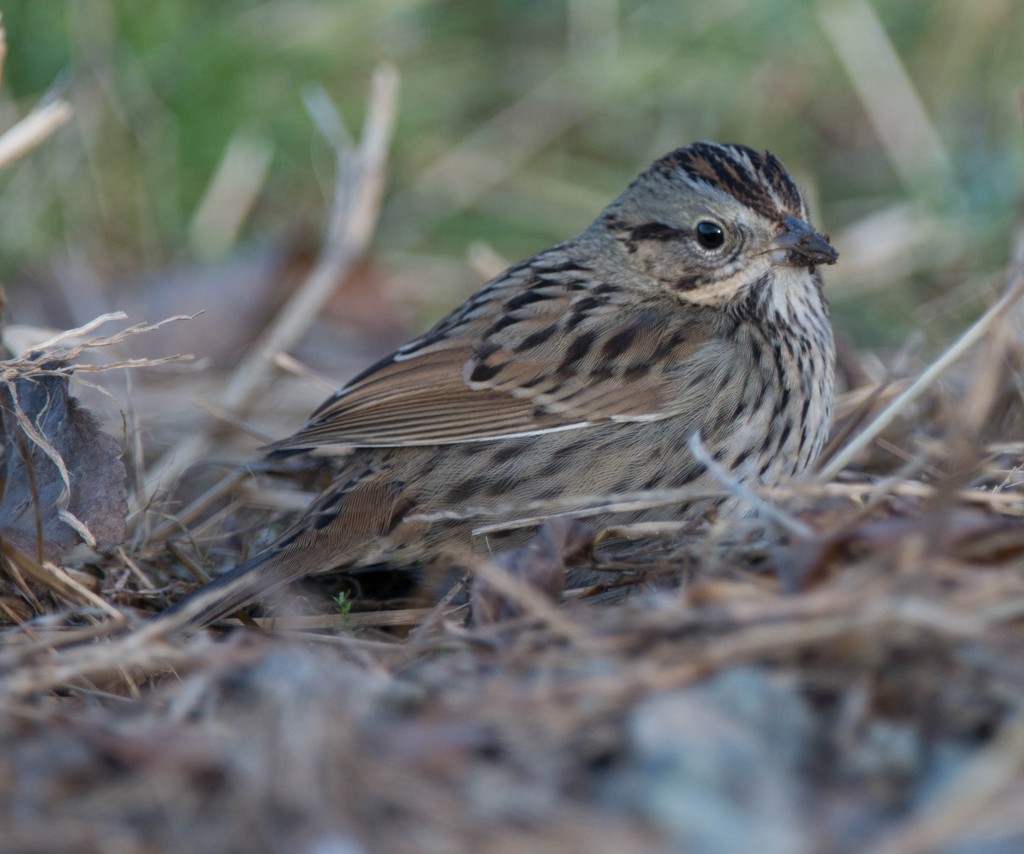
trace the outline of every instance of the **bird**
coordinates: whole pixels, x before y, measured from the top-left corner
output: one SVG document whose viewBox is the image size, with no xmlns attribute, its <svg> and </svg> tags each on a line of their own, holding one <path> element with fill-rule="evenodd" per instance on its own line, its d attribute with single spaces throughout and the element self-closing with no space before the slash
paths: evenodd
<svg viewBox="0 0 1024 854">
<path fill-rule="evenodd" d="M 337 455 L 339 468 L 330 485 L 268 547 L 163 612 L 183 614 L 190 625 L 204 624 L 234 613 L 304 576 L 376 566 L 411 568 L 470 549 L 475 513 L 518 519 L 513 509 L 533 502 L 658 489 L 718 487 L 711 464 L 741 483 L 772 485 L 805 472 L 816 462 L 832 427 L 835 345 L 820 268 L 839 258 L 828 237 L 811 226 L 806 199 L 777 157 L 744 145 L 697 142 L 665 154 L 639 175 L 582 233 L 506 269 L 428 330 L 359 374 L 317 408 L 296 433 L 265 448 L 271 456 L 313 452 Z M 632 518 L 687 519 L 707 511 L 707 504 L 687 503 L 633 514 Z M 705 454 L 695 455 L 693 437 L 698 436 Z"/>
</svg>

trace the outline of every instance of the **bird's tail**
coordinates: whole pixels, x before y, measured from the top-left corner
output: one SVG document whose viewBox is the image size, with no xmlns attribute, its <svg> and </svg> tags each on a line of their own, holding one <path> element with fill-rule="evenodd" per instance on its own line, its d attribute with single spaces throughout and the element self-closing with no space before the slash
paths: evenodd
<svg viewBox="0 0 1024 854">
<path fill-rule="evenodd" d="M 293 576 L 281 565 L 282 551 L 272 546 L 187 596 L 159 614 L 156 619 L 163 621 L 170 620 L 182 626 L 203 626 L 239 611 L 268 595 L 293 580 Z"/>
<path fill-rule="evenodd" d="M 369 473 L 338 488 L 329 489 L 319 497 L 305 514 L 268 548 L 183 599 L 158 615 L 157 619 L 174 621 L 178 626 L 202 626 L 236 612 L 258 600 L 264 599 L 281 587 L 303 577 L 353 565 L 391 531 L 409 508 L 404 483 L 387 480 L 378 473 Z"/>
</svg>

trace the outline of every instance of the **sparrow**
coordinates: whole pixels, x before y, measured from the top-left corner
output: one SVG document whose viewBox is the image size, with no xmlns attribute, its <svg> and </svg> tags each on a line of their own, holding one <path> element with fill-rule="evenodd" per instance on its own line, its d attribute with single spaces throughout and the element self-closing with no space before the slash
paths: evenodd
<svg viewBox="0 0 1024 854">
<path fill-rule="evenodd" d="M 655 160 L 583 233 L 514 265 L 482 287 L 435 326 L 359 374 L 316 409 L 297 433 L 268 447 L 270 455 L 310 452 L 337 454 L 340 470 L 328 488 L 268 547 L 163 613 L 184 613 L 196 625 L 237 611 L 302 576 L 374 566 L 413 568 L 469 550 L 475 524 L 513 517 L 528 502 L 681 487 L 718 487 L 713 473 L 692 453 L 694 434 L 716 465 L 742 483 L 770 485 L 801 474 L 814 464 L 830 432 L 834 393 L 834 342 L 820 269 L 839 257 L 827 237 L 812 227 L 804 197 L 776 156 L 741 145 L 698 142 Z M 708 510 L 708 503 L 690 502 L 632 514 L 631 519 L 686 519 Z M 508 543 L 488 538 L 487 548 L 500 549 Z"/>
</svg>

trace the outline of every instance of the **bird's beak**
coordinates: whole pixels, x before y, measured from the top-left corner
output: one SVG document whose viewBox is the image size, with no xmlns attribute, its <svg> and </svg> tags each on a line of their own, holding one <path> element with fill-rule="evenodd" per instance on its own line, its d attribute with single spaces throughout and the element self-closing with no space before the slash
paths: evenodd
<svg viewBox="0 0 1024 854">
<path fill-rule="evenodd" d="M 812 267 L 817 264 L 834 264 L 838 257 L 838 252 L 831 246 L 828 236 L 821 234 L 805 221 L 788 214 L 784 220 L 785 229 L 772 243 L 773 258 L 776 262 L 793 266 L 803 266 Z"/>
</svg>

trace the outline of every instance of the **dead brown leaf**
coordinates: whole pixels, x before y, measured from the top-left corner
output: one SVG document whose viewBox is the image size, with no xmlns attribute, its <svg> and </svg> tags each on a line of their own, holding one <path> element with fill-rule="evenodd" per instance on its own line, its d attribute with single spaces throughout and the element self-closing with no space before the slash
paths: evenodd
<svg viewBox="0 0 1024 854">
<path fill-rule="evenodd" d="M 5 459 L 5 473 L 0 510 L 0 534 L 22 550 L 40 560 L 55 560 L 70 547 L 83 542 L 100 551 L 110 550 L 125 540 L 127 507 L 126 472 L 117 440 L 102 431 L 96 418 L 68 393 L 69 374 L 62 363 L 54 362 L 35 372 L 10 379 L 0 389 Z"/>
</svg>

